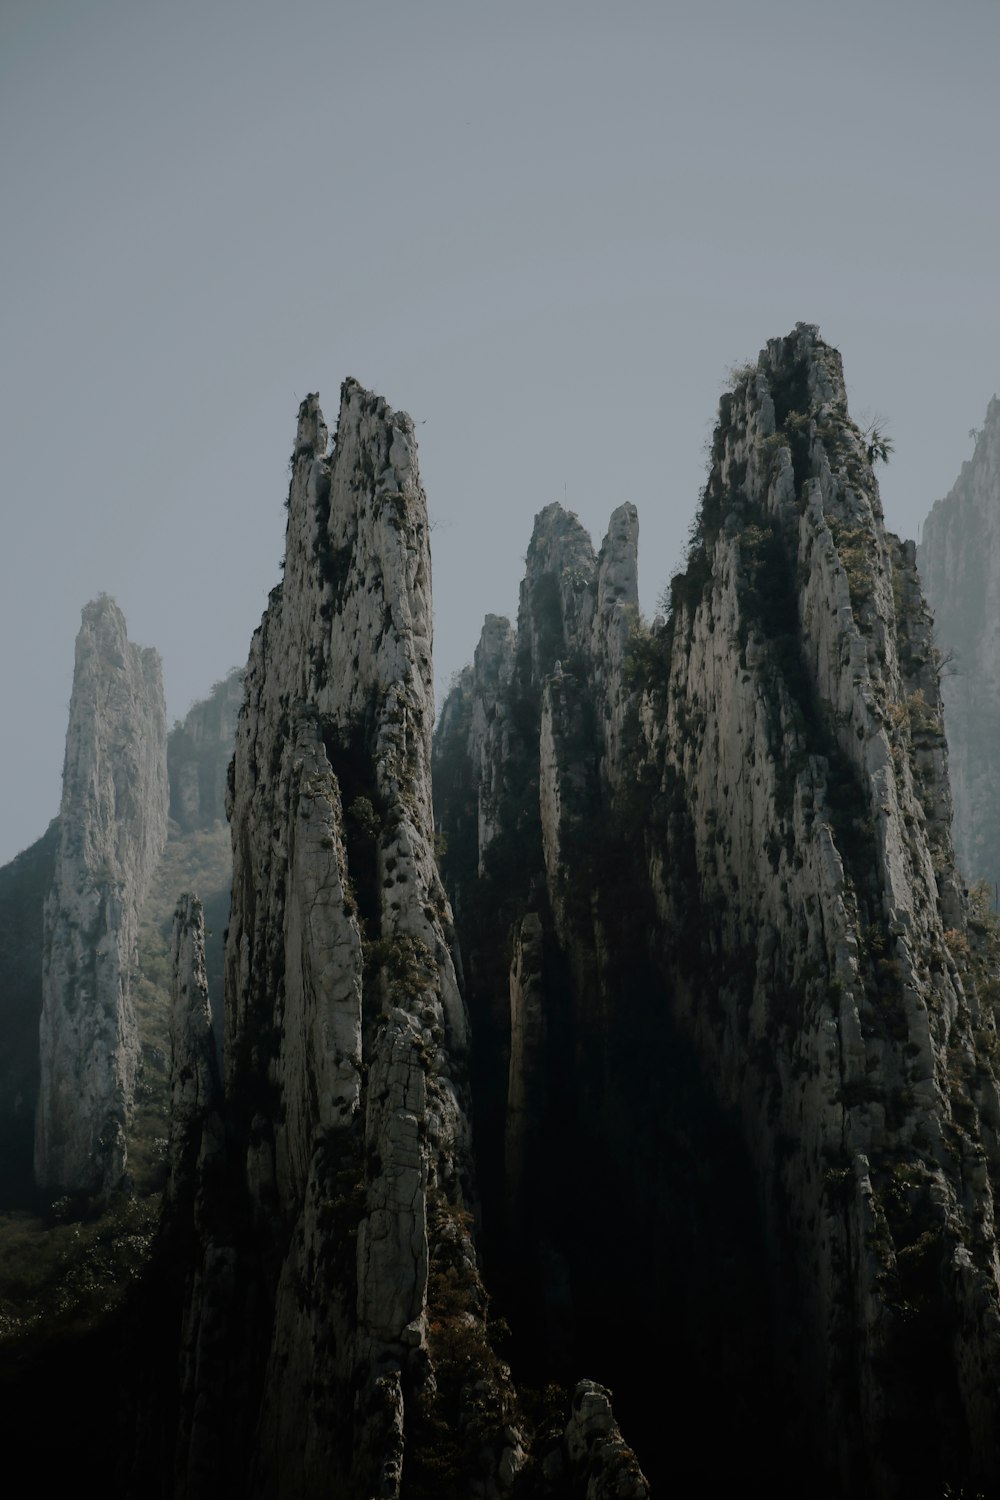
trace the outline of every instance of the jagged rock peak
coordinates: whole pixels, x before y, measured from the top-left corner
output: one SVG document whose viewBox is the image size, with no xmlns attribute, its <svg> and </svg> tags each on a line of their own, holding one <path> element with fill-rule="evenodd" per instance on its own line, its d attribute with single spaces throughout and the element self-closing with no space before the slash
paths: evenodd
<svg viewBox="0 0 1000 1500">
<path fill-rule="evenodd" d="M 584 1380 L 578 1383 L 574 1391 L 571 1414 L 564 1436 L 569 1472 L 581 1487 L 585 1484 L 587 1500 L 648 1500 L 651 1490 L 634 1454 L 625 1443 L 612 1409 L 610 1391 L 595 1382 Z"/>
<path fill-rule="evenodd" d="M 921 1442 L 927 1464 L 941 1464 L 950 1445 L 963 1449 L 974 1473 L 996 1471 L 997 1405 L 987 1393 L 998 1369 L 995 1186 L 986 1170 L 969 1196 L 971 1161 L 996 1160 L 992 1009 L 981 1001 L 950 845 L 947 766 L 930 619 L 916 576 L 914 550 L 884 531 L 870 443 L 848 417 L 840 359 L 807 324 L 773 342 L 722 401 L 710 475 L 689 568 L 675 583 L 669 690 L 658 728 L 655 691 L 644 706 L 644 724 L 670 772 L 663 782 L 699 876 L 694 890 L 667 868 L 668 850 L 648 844 L 661 913 L 668 924 L 703 922 L 719 934 L 677 965 L 677 1002 L 729 1104 L 740 1111 L 770 1206 L 769 1238 L 792 1235 L 816 1361 L 801 1368 L 815 1411 L 843 1412 L 826 1432 L 838 1465 L 868 1467 L 875 1493 L 891 1494 Z M 954 1347 L 949 1374 L 935 1346 L 935 1318 L 969 1327 L 972 1306 L 993 1308 L 983 1332 Z M 933 1296 L 917 1297 L 910 1254 L 918 1222 L 933 1244 Z M 865 1335 L 843 1364 L 833 1354 L 846 1305 Z M 717 1001 L 704 1001 L 717 941 L 735 977 L 709 981 Z M 926 1436 L 933 1406 L 949 1434 L 937 1451 Z M 911 1429 L 905 1443 L 885 1413 L 906 1406 Z M 912 1181 L 916 1189 L 900 1214 L 899 1183 Z M 974 1056 L 982 1090 L 956 1058 Z M 913 1322 L 904 1329 L 898 1299 L 915 1305 Z M 779 1140 L 796 1143 L 783 1165 Z"/>
<path fill-rule="evenodd" d="M 620 505 L 612 514 L 607 533 L 598 558 L 598 609 L 602 611 L 613 608 L 617 603 L 638 608 L 638 512 L 632 503 Z"/>
<path fill-rule="evenodd" d="M 589 630 L 593 609 L 592 585 L 597 568 L 591 539 L 575 515 L 556 502 L 545 507 L 536 517 L 526 557 L 526 573 L 521 585 L 518 618 L 518 644 L 523 657 L 522 676 L 526 670 L 537 683 L 559 662 L 570 657 Z"/>
<path fill-rule="evenodd" d="M 53 887 L 46 901 L 40 1051 L 41 1078 L 36 1123 L 35 1169 L 38 1182 L 46 1187 L 92 1191 L 117 1187 L 125 1168 L 125 1129 L 132 1105 L 139 1050 L 130 979 L 136 956 L 139 911 L 167 836 L 166 726 L 160 661 L 157 653 L 129 642 L 124 616 L 114 601 L 104 594 L 84 608 L 77 641 Z"/>
<path fill-rule="evenodd" d="M 476 678 L 484 686 L 501 686 L 509 675 L 512 660 L 515 636 L 509 618 L 487 613 L 474 654 Z"/>
<path fill-rule="evenodd" d="M 942 688 L 955 810 L 954 833 L 957 856 L 966 881 L 1000 882 L 1000 775 L 996 750 L 1000 730 L 1000 397 L 991 398 L 982 429 L 974 430 L 975 446 L 972 458 L 963 462 L 958 479 L 946 498 L 936 501 L 925 522 L 918 557 L 920 571 L 935 618 L 935 637 L 942 664 Z"/>
<path fill-rule="evenodd" d="M 316 396 L 307 397 L 300 410 L 289 505 L 283 594 L 295 600 L 294 612 L 283 611 L 283 631 L 290 653 L 282 686 L 286 695 L 317 703 L 328 700 L 340 725 L 364 720 L 376 702 L 383 723 L 402 713 L 407 725 L 405 752 L 418 757 L 421 769 L 429 765 L 429 723 L 433 722 L 431 581 L 426 501 L 420 486 L 412 421 L 350 379 L 343 385 L 339 422 L 332 452 L 326 456 L 327 428 Z M 420 817 L 429 817 L 429 776 L 413 775 L 414 789 L 428 795 Z"/>
<path fill-rule="evenodd" d="M 522 591 L 513 679 L 492 706 L 473 669 L 438 737 L 447 874 L 471 928 L 466 982 L 494 1098 L 508 1082 L 506 1140 L 496 1128 L 496 1160 L 505 1146 L 507 1217 L 549 1231 L 557 1254 L 530 1259 L 525 1280 L 547 1282 L 553 1301 L 565 1283 L 607 1285 L 635 1247 L 584 1257 L 560 1228 L 565 1160 L 544 1155 L 566 1118 L 575 1121 L 571 1153 L 605 1162 L 598 1218 L 622 1216 L 626 1181 L 650 1210 L 653 1244 L 672 1240 L 689 1187 L 643 1139 L 652 1118 L 671 1140 L 698 1128 L 708 1173 L 745 1204 L 747 1258 L 735 1271 L 763 1293 L 775 1364 L 758 1373 L 769 1421 L 791 1401 L 786 1445 L 763 1457 L 783 1485 L 798 1462 L 834 1474 L 833 1493 L 896 1497 L 913 1480 L 977 1484 L 1000 1473 L 1000 1303 L 994 1199 L 999 1186 L 996 993 L 1000 933 L 981 902 L 967 910 L 955 878 L 937 666 L 912 548 L 886 533 L 873 465 L 879 443 L 850 420 L 840 357 L 803 323 L 737 374 L 720 407 L 709 473 L 686 569 L 673 580 L 671 617 L 646 628 L 626 586 L 601 633 L 590 576 L 574 581 L 565 557 L 587 559 L 575 524 L 551 506 L 540 517 Z M 743 1296 L 716 1322 L 717 1274 L 689 1359 L 714 1373 L 729 1359 L 733 1318 L 755 1342 Z M 713 1256 L 713 1202 L 702 1200 L 681 1276 L 696 1280 Z M 468 807 L 476 797 L 490 844 L 470 850 Z M 650 1323 L 674 1329 L 669 1290 L 661 1289 Z M 533 1154 L 522 1149 L 522 1121 L 547 1119 Z M 635 545 L 630 518 L 612 526 L 624 558 Z M 649 1287 L 658 1273 L 647 1264 L 634 1285 Z M 487 732 L 472 736 L 479 701 Z M 641 1290 L 630 1317 L 647 1320 Z M 510 1058 L 507 1081 L 490 1058 Z M 786 1458 L 805 1434 L 805 1457 Z"/>
<path fill-rule="evenodd" d="M 451 914 L 435 864 L 429 752 L 433 718 L 429 530 L 411 421 L 353 381 L 346 381 L 332 448 L 316 395 L 300 408 L 289 498 L 285 573 L 252 644 L 236 741 L 229 806 L 233 843 L 233 895 L 226 953 L 226 1115 L 233 1224 L 216 1223 L 212 1253 L 231 1250 L 243 1223 L 253 1223 L 260 1259 L 236 1270 L 229 1337 L 244 1353 L 256 1395 L 224 1419 L 241 1436 L 232 1463 L 254 1493 L 397 1494 L 404 1438 L 422 1421 L 446 1425 L 432 1373 L 444 1343 L 461 1328 L 483 1355 L 476 1389 L 490 1413 L 469 1465 L 484 1463 L 508 1489 L 520 1462 L 503 1392 L 506 1376 L 485 1341 L 485 1307 L 464 1201 L 471 1168 L 464 1069 L 467 1024 L 451 951 Z M 193 1277 L 187 1328 L 218 1326 L 205 1267 Z M 190 1489 L 195 1455 L 181 1444 L 179 1485 Z M 183 1400 L 198 1399 L 198 1375 L 182 1371 Z M 432 1460 L 415 1437 L 410 1473 Z M 260 1309 L 244 1328 L 243 1303 Z"/>
</svg>

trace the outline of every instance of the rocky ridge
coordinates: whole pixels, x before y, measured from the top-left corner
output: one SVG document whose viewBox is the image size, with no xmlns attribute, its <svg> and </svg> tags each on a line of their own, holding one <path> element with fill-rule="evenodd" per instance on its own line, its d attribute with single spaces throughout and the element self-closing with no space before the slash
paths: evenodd
<svg viewBox="0 0 1000 1500">
<path fill-rule="evenodd" d="M 967 883 L 985 879 L 994 887 L 1000 879 L 1000 785 L 995 752 L 1000 734 L 1000 400 L 995 395 L 988 407 L 982 429 L 975 433 L 975 449 L 948 495 L 934 505 L 924 524 L 917 562 L 935 621 L 935 641 L 942 660 L 942 695 L 950 755 L 950 770 L 954 807 L 954 843 L 960 867 Z"/>
<path fill-rule="evenodd" d="M 722 400 L 709 477 L 686 570 L 673 581 L 671 618 L 644 627 L 635 606 L 635 511 L 617 510 L 599 559 L 573 516 L 551 506 L 536 519 L 515 635 L 491 617 L 473 664 L 444 708 L 436 746 L 447 878 L 467 953 L 468 993 L 486 1086 L 484 1205 L 497 1245 L 516 1245 L 520 1224 L 543 1204 L 532 1245 L 520 1245 L 522 1306 L 533 1277 L 546 1287 L 541 1314 L 554 1352 L 568 1335 L 551 1309 L 571 1306 L 570 1323 L 600 1337 L 599 1287 L 614 1277 L 629 1312 L 676 1339 L 674 1294 L 641 1248 L 592 1233 L 584 1256 L 575 1250 L 575 1197 L 587 1191 L 607 1216 L 641 1209 L 644 1226 L 691 1288 L 707 1262 L 721 1269 L 683 1352 L 695 1371 L 729 1371 L 750 1442 L 761 1420 L 779 1421 L 779 1450 L 760 1455 L 780 1493 L 807 1472 L 829 1474 L 831 1495 L 887 1495 L 997 1477 L 1000 1357 L 994 1196 L 998 1180 L 997 1037 L 991 990 L 999 950 L 988 909 L 964 904 L 955 874 L 937 664 L 911 547 L 886 533 L 868 444 L 849 418 L 839 356 L 805 324 L 772 342 Z M 758 1412 L 734 1351 L 751 1287 L 713 1328 L 711 1307 L 725 1299 L 728 1224 L 717 1193 L 741 1205 L 742 1263 L 767 1290 Z M 701 1131 L 701 1176 L 719 1174 L 697 1220 L 684 1217 L 695 1174 L 683 1166 L 693 1128 Z M 705 1477 L 704 1465 L 676 1453 L 659 1478 Z M 561 1203 L 554 1170 L 574 1158 L 588 1163 L 587 1187 L 570 1171 Z M 523 1131 L 546 1127 L 531 1179 Z M 496 1057 L 511 1057 L 506 1109 L 498 1083 Z M 505 951 L 513 954 L 509 987 L 496 980 Z M 669 1137 L 674 1163 L 655 1147 L 658 1128 Z M 643 1292 L 628 1302 L 637 1267 Z"/>
<path fill-rule="evenodd" d="M 126 1166 L 126 1133 L 140 1053 L 131 991 L 140 909 L 167 835 L 166 724 L 158 654 L 128 642 L 124 616 L 112 600 L 105 595 L 85 607 L 77 644 L 53 881 L 45 903 L 40 1042 L 40 1086 L 36 1119 L 35 1170 L 38 1183 L 51 1190 L 108 1191 L 120 1185 Z"/>
</svg>

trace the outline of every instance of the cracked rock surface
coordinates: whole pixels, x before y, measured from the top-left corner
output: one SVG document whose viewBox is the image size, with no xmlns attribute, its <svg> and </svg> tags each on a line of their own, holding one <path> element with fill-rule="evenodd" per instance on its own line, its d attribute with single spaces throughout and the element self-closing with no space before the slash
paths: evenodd
<svg viewBox="0 0 1000 1500">
<path fill-rule="evenodd" d="M 725 1404 L 740 1446 L 778 1493 L 806 1472 L 831 1474 L 830 1494 L 896 1496 L 914 1484 L 995 1482 L 1000 1475 L 1000 1311 L 995 1196 L 1000 1180 L 996 994 L 1000 946 L 989 910 L 963 898 L 950 840 L 951 805 L 938 668 L 913 548 L 886 532 L 868 442 L 849 417 L 840 356 L 806 324 L 771 342 L 722 399 L 706 489 L 685 568 L 672 580 L 670 617 L 647 625 L 637 615 L 635 509 L 620 507 L 597 556 L 576 518 L 555 504 L 535 518 L 516 630 L 490 616 L 475 657 L 443 708 L 436 744 L 447 879 L 462 935 L 475 1043 L 486 1230 L 512 1262 L 514 1318 L 557 1351 L 573 1341 L 601 1355 L 623 1425 L 658 1481 L 732 1480 L 725 1451 L 696 1456 L 658 1445 L 657 1409 L 606 1309 L 606 1285 L 617 1286 L 615 1316 L 674 1348 L 689 1374 L 678 1421 L 694 1423 L 709 1390 Z M 762 1444 L 761 1426 L 779 1421 L 781 1439 Z"/>
<path fill-rule="evenodd" d="M 227 1209 L 202 1236 L 184 1317 L 187 1348 L 198 1348 L 201 1328 L 229 1360 L 205 1384 L 192 1358 L 182 1366 L 182 1406 L 212 1411 L 182 1432 L 177 1458 L 177 1494 L 211 1494 L 223 1475 L 242 1494 L 397 1496 L 404 1468 L 426 1463 L 443 1393 L 438 1371 L 445 1326 L 460 1315 L 487 1365 L 467 1378 L 498 1382 L 494 1413 L 465 1457 L 449 1448 L 449 1463 L 478 1473 L 476 1494 L 499 1494 L 514 1481 L 503 1412 L 505 1376 L 486 1346 L 483 1294 L 465 1212 L 471 1166 L 465 1075 L 467 1023 L 454 960 L 451 912 L 434 862 L 430 770 L 433 713 L 428 525 L 411 420 L 347 380 L 333 446 L 315 395 L 300 408 L 290 490 L 285 572 L 252 643 L 228 802 L 233 844 L 233 895 L 226 954 L 225 1098 Z M 439 1306 L 442 1255 L 462 1268 L 448 1280 L 449 1307 Z M 457 1412 L 466 1397 L 449 1385 L 447 1398 Z"/>
</svg>

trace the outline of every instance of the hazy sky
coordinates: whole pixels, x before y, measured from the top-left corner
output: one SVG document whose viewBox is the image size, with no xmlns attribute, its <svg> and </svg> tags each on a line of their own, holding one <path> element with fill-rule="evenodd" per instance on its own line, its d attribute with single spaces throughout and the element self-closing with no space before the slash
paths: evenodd
<svg viewBox="0 0 1000 1500">
<path fill-rule="evenodd" d="M 913 536 L 932 502 L 951 487 L 1000 377 L 998 118 L 999 7 L 995 0 L 757 0 L 638 3 L 283 0 L 0 0 L 0 203 L 2 207 L 0 662 L 0 861 L 38 837 L 57 808 L 75 636 L 83 603 L 105 589 L 124 607 L 132 639 L 161 651 L 171 720 L 245 655 L 282 557 L 287 466 L 299 398 L 317 388 L 332 425 L 341 380 L 350 373 L 419 420 L 421 470 L 433 521 L 438 683 L 471 656 L 484 611 L 512 612 L 534 512 L 564 498 L 600 540 L 612 507 L 631 499 L 641 512 L 641 590 L 648 611 L 679 560 L 705 474 L 704 446 L 728 369 L 804 318 L 843 351 L 853 413 L 880 412 L 897 446 L 881 488 L 890 525 Z"/>
</svg>

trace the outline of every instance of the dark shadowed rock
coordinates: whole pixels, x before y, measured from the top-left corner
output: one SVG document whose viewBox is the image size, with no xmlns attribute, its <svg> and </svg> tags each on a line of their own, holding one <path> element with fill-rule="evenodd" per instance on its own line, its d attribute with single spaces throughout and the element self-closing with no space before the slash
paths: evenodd
<svg viewBox="0 0 1000 1500">
<path fill-rule="evenodd" d="M 887 534 L 866 442 L 848 415 L 840 357 L 804 324 L 772 342 L 722 400 L 708 481 L 686 567 L 673 581 L 670 619 L 644 626 L 635 607 L 635 511 L 616 511 L 599 559 L 573 516 L 552 505 L 537 516 L 506 673 L 483 672 L 484 646 L 444 707 L 436 747 L 446 880 L 456 897 L 474 1029 L 485 1223 L 494 1254 L 505 1262 L 515 1339 L 545 1377 L 570 1339 L 616 1388 L 619 1415 L 655 1481 L 731 1485 L 747 1463 L 778 1494 L 825 1473 L 831 1494 L 893 1496 L 917 1485 L 995 1481 L 998 1471 L 1000 1324 L 994 1196 L 1000 1175 L 995 994 L 1000 945 L 987 911 L 964 904 L 955 873 L 938 671 L 912 547 Z M 677 1430 L 697 1428 L 708 1400 L 725 1408 L 732 1449 L 659 1442 L 660 1409 L 632 1354 L 639 1327 L 648 1353 L 666 1350 L 684 1369 Z M 533 1153 L 520 1143 L 525 1121 L 533 1121 Z M 510 1058 L 506 1109 L 499 1090 Z"/>
</svg>

